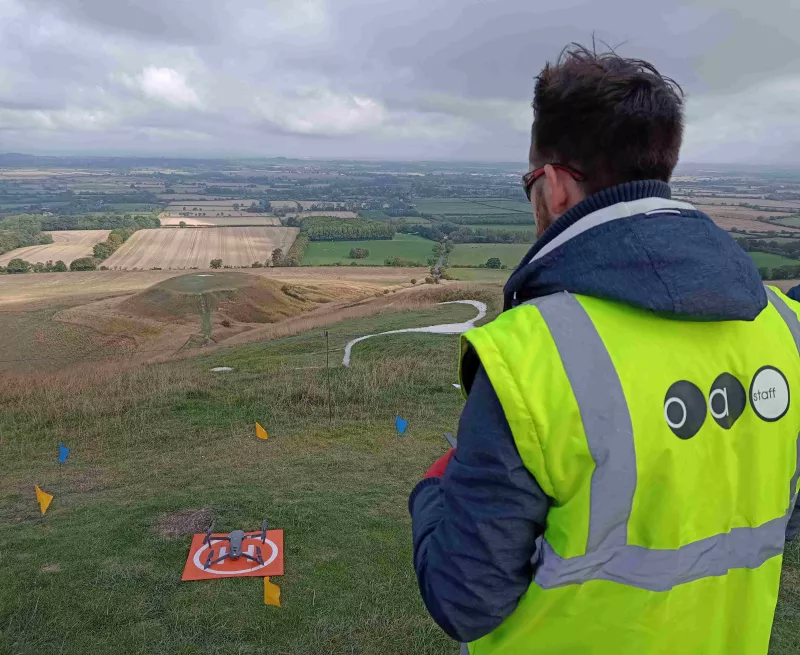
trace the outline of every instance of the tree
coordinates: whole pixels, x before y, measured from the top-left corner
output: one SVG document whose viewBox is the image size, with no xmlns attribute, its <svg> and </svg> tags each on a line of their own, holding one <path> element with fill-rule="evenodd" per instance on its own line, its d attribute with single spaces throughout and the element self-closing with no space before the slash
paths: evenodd
<svg viewBox="0 0 800 655">
<path fill-rule="evenodd" d="M 352 248 L 349 254 L 349 258 L 354 259 L 364 259 L 369 257 L 369 250 L 364 248 Z"/>
<path fill-rule="evenodd" d="M 770 278 L 771 272 L 770 268 L 766 267 L 759 267 L 758 270 L 760 276 L 762 280 L 769 280 Z"/>
<path fill-rule="evenodd" d="M 272 260 L 273 266 L 284 266 L 284 256 L 283 252 L 281 248 L 275 248 L 272 253 Z"/>
<path fill-rule="evenodd" d="M 486 268 L 495 269 L 500 269 L 502 265 L 502 261 L 498 258 L 494 257 L 488 259 L 486 263 Z"/>
<path fill-rule="evenodd" d="M 104 260 L 108 258 L 113 253 L 113 249 L 106 243 L 102 242 L 97 244 L 93 248 L 93 252 L 94 258 L 100 260 Z"/>
<path fill-rule="evenodd" d="M 212 259 L 210 263 L 210 267 L 213 269 L 217 269 L 222 268 L 223 264 L 222 259 Z"/>
<path fill-rule="evenodd" d="M 22 273 L 26 273 L 30 272 L 31 268 L 31 264 L 28 262 L 19 258 L 10 260 L 6 268 L 7 272 L 14 274 Z"/>
<path fill-rule="evenodd" d="M 68 270 L 67 266 L 66 265 L 62 260 L 57 260 L 59 261 L 56 261 L 53 267 L 53 271 L 56 272 L 67 272 Z"/>
<path fill-rule="evenodd" d="M 91 271 L 96 270 L 97 266 L 96 260 L 92 257 L 85 257 L 74 260 L 70 265 L 70 271 Z"/>
<path fill-rule="evenodd" d="M 180 221 L 179 223 L 179 227 L 181 228 L 185 228 L 186 226 L 186 222 L 184 221 Z"/>
<path fill-rule="evenodd" d="M 238 211 L 240 206 L 239 203 L 233 203 L 232 208 L 233 206 L 234 211 Z"/>
</svg>

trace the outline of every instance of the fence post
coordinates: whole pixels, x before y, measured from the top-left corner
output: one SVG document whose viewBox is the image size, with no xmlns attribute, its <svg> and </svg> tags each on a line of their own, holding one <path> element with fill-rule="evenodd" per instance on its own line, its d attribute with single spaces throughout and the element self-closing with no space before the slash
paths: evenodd
<svg viewBox="0 0 800 655">
<path fill-rule="evenodd" d="M 332 425 L 332 412 L 331 397 L 330 376 L 329 353 L 330 355 L 329 346 L 329 334 L 328 330 L 325 331 L 326 345 L 326 374 L 327 394 L 329 414 L 329 427 L 333 426 Z"/>
</svg>

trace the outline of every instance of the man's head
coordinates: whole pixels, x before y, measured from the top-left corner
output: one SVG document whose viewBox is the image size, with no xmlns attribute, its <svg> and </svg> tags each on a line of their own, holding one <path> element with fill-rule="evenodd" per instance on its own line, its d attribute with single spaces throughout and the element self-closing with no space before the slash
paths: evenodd
<svg viewBox="0 0 800 655">
<path fill-rule="evenodd" d="M 536 217 L 537 236 L 541 235 L 554 220 L 585 197 L 602 189 L 633 180 L 660 180 L 668 182 L 677 162 L 683 134 L 683 93 L 673 80 L 662 76 L 649 62 L 623 58 L 612 52 L 597 53 L 577 44 L 564 50 L 555 64 L 547 63 L 536 81 L 533 105 L 534 118 L 529 159 L 531 171 L 537 171 L 536 180 L 528 179 Z"/>
</svg>

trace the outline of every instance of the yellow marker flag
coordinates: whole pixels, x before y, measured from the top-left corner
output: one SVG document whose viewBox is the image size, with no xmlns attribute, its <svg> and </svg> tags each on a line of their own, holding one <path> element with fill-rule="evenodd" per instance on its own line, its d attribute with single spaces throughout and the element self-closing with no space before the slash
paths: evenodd
<svg viewBox="0 0 800 655">
<path fill-rule="evenodd" d="M 41 510 L 41 513 L 44 515 L 53 499 L 53 495 L 43 491 L 36 484 L 35 487 L 36 498 Z"/>
<path fill-rule="evenodd" d="M 279 586 L 270 582 L 270 578 L 267 576 L 264 577 L 264 604 L 280 607 L 280 595 L 281 591 Z"/>
<path fill-rule="evenodd" d="M 266 430 L 257 422 L 256 423 L 256 435 L 259 439 L 263 439 L 264 440 L 268 439 L 268 434 Z"/>
</svg>

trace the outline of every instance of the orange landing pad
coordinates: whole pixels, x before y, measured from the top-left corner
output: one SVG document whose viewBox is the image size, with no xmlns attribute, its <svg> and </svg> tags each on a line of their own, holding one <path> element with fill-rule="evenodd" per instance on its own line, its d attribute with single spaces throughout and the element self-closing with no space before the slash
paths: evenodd
<svg viewBox="0 0 800 655">
<path fill-rule="evenodd" d="M 260 548 L 264 566 L 242 557 L 235 561 L 227 559 L 206 569 L 203 568 L 208 557 L 209 547 L 203 543 L 206 534 L 194 534 L 182 579 L 184 581 L 218 579 L 230 577 L 250 577 L 279 576 L 284 574 L 283 551 L 283 530 L 269 530 L 266 534 L 266 543 L 261 543 L 260 534 L 246 537 L 242 545 L 243 552 L 257 556 L 257 548 Z M 214 558 L 220 557 L 225 552 L 230 552 L 230 546 L 226 540 L 216 540 L 216 538 L 229 536 L 227 533 L 216 533 L 212 535 L 211 547 L 214 551 Z"/>
</svg>

